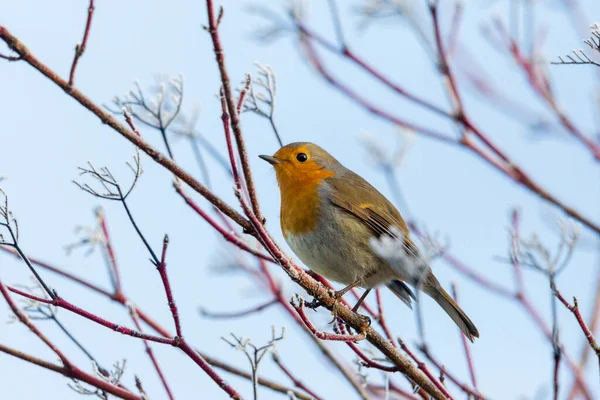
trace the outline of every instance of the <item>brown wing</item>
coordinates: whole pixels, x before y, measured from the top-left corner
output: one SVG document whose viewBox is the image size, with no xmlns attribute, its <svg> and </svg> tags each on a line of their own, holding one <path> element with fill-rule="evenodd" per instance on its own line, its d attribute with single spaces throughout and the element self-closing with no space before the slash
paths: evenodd
<svg viewBox="0 0 600 400">
<path fill-rule="evenodd" d="M 408 227 L 398 211 L 383 195 L 361 177 L 353 173 L 349 172 L 340 177 L 336 177 L 328 179 L 333 189 L 330 200 L 334 205 L 351 214 L 360 220 L 373 231 L 374 235 L 378 237 L 382 235 L 396 237 L 390 229 L 393 225 L 403 233 L 405 245 L 408 253 L 418 257 L 418 249 L 410 239 Z"/>
<path fill-rule="evenodd" d="M 390 230 L 391 226 L 396 226 L 404 235 L 404 245 L 408 254 L 418 258 L 420 257 L 418 249 L 410 239 L 408 228 L 397 209 L 378 191 L 356 174 L 350 172 L 338 177 L 329 178 L 328 181 L 333 188 L 330 200 L 334 205 L 356 217 L 372 230 L 374 235 L 378 237 L 382 235 L 395 236 Z M 442 287 L 431 271 L 429 269 L 426 278 L 421 284 L 421 289 L 438 303 L 459 327 L 466 336 L 472 341 L 479 336 L 479 332 L 473 323 Z M 394 281 L 388 287 L 410 307 L 410 298 L 415 296 L 402 281 Z"/>
</svg>

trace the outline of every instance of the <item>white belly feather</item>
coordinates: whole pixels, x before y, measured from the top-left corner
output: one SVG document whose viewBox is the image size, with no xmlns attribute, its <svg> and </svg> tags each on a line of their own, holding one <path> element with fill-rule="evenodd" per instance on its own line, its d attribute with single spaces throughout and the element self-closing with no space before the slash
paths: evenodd
<svg viewBox="0 0 600 400">
<path fill-rule="evenodd" d="M 293 251 L 304 264 L 313 271 L 323 276 L 328 279 L 347 285 L 351 284 L 357 279 L 359 271 L 351 267 L 352 260 L 345 260 L 340 257 L 340 249 L 335 249 L 328 246 L 322 238 L 314 237 L 314 234 L 294 235 L 288 232 L 286 239 L 287 243 Z"/>
</svg>

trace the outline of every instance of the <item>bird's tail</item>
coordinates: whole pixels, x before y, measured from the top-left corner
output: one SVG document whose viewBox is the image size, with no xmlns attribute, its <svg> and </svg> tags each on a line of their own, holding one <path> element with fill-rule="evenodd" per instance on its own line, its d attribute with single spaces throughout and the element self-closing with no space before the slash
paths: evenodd
<svg viewBox="0 0 600 400">
<path fill-rule="evenodd" d="M 403 282 L 399 280 L 392 280 L 387 286 L 392 292 L 410 308 L 412 309 L 412 300 L 415 299 L 415 296 L 410 288 Z"/>
<path fill-rule="evenodd" d="M 437 281 L 433 284 L 427 284 L 423 285 L 422 290 L 437 302 L 456 324 L 467 338 L 472 342 L 479 337 L 479 333 L 474 324 L 466 314 L 445 290 L 441 286 Z"/>
</svg>

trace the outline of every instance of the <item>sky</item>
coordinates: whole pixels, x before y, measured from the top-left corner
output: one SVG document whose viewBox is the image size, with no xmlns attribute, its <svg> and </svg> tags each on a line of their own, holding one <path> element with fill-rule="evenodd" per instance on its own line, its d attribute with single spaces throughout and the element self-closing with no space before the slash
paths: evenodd
<svg viewBox="0 0 600 400">
<path fill-rule="evenodd" d="M 315 141 L 389 197 L 393 195 L 383 175 L 365 149 L 364 137 L 388 151 L 398 148 L 406 151 L 396 171 L 405 204 L 397 204 L 424 228 L 448 240 L 452 254 L 490 279 L 512 288 L 511 267 L 496 259 L 507 256 L 509 215 L 516 206 L 521 212 L 523 234 L 535 233 L 554 250 L 558 241 L 556 222 L 562 213 L 496 172 L 467 151 L 399 130 L 355 105 L 321 79 L 301 56 L 297 43 L 290 34 L 268 44 L 256 40 L 256 33 L 269 27 L 269 22 L 251 11 L 251 2 L 224 0 L 225 14 L 221 28 L 227 63 L 233 83 L 241 82 L 247 72 L 256 73 L 255 61 L 272 67 L 277 77 L 276 122 L 285 142 Z M 125 164 L 134 154 L 133 146 L 26 64 L 0 60 L 0 176 L 6 177 L 0 184 L 19 223 L 21 246 L 27 255 L 40 258 L 108 287 L 101 251 L 64 250 L 84 237 L 81 228 L 95 225 L 94 209 L 104 208 L 128 296 L 171 330 L 171 319 L 159 278 L 120 204 L 92 197 L 71 182 L 80 178 L 77 168 L 89 162 L 108 167 L 125 183 L 132 176 Z M 224 273 L 224 267 L 238 261 L 233 250 L 185 205 L 173 190 L 171 175 L 143 154 L 144 175 L 128 200 L 134 216 L 153 247 L 159 249 L 165 232 L 170 236 L 169 271 L 186 338 L 198 347 L 241 368 L 249 369 L 244 355 L 220 339 L 233 333 L 263 345 L 271 336 L 271 326 L 287 326 L 285 339 L 277 344 L 279 355 L 325 399 L 356 397 L 287 316 L 277 307 L 243 319 L 212 321 L 198 316 L 198 305 L 214 311 L 236 311 L 269 300 L 268 294 L 242 274 Z M 97 2 L 90 39 L 77 71 L 76 87 L 100 105 L 130 91 L 137 80 L 144 89 L 153 85 L 156 75 L 184 76 L 183 112 L 189 117 L 199 104 L 198 131 L 225 156 L 218 97 L 219 78 L 208 34 L 201 28 L 206 22 L 205 2 L 181 0 L 151 3 L 135 0 Z M 482 337 L 471 347 L 481 392 L 502 399 L 545 399 L 551 396 L 551 347 L 521 308 L 484 290 L 436 259 L 432 267 L 445 288 L 456 282 L 463 307 L 478 327 Z M 600 173 L 589 152 L 559 129 L 551 133 L 535 132 L 501 112 L 467 87 L 463 74 L 465 108 L 482 130 L 551 193 L 599 223 Z M 386 19 L 364 29 L 356 10 L 362 1 L 339 2 L 346 36 L 353 50 L 403 86 L 444 107 L 448 107 L 443 85 L 409 26 L 402 19 Z M 82 38 L 87 1 L 41 2 L 0 0 L 0 24 L 22 40 L 37 57 L 62 76 L 68 76 L 75 45 Z M 506 2 L 467 2 L 458 46 L 468 48 L 473 59 L 462 58 L 464 72 L 483 68 L 490 81 L 538 115 L 549 116 L 513 62 L 486 41 L 481 26 L 495 16 L 507 20 Z M 139 375 L 152 399 L 166 398 L 139 341 L 107 330 L 61 310 L 57 316 L 106 367 L 126 358 L 125 383 L 133 387 L 133 375 Z M 289 254 L 278 225 L 279 197 L 273 170 L 256 155 L 273 153 L 279 148 L 266 119 L 244 113 L 242 123 L 259 198 L 271 232 Z M 586 135 L 598 131 L 598 85 L 592 66 L 547 66 L 562 106 Z M 0 353 L 0 385 L 6 399 L 79 398 L 62 377 Z M 329 68 L 376 104 L 410 121 L 455 134 L 450 124 L 394 95 L 340 59 L 326 57 Z M 590 310 L 599 263 L 597 239 L 583 227 L 581 242 L 565 272 L 558 277 L 558 286 L 567 299 L 577 296 L 584 316 Z M 187 358 L 170 347 L 153 345 L 177 398 L 226 399 L 226 395 Z M 428 299 L 423 304 L 428 344 L 437 357 L 466 381 L 468 376 L 459 335 L 449 319 Z M 541 2 L 535 17 L 536 27 L 546 29 L 543 52 L 548 61 L 582 46 L 583 34 L 575 32 L 560 2 Z M 68 300 L 119 323 L 130 325 L 128 315 L 118 306 L 42 270 L 47 282 Z M 9 322 L 9 308 L 0 305 L 0 342 L 53 361 L 55 357 L 23 326 Z M 388 292 L 383 297 L 391 327 L 409 344 L 417 343 L 414 315 Z M 550 298 L 547 279 L 526 269 L 527 292 L 545 321 L 550 321 Z M 560 331 L 568 352 L 577 357 L 584 337 L 567 310 L 559 308 Z M 231 181 L 214 160 L 207 160 L 214 192 L 237 207 Z M 0 275 L 5 283 L 24 284 L 30 279 L 23 263 L 0 254 Z M 333 40 L 334 34 L 324 2 L 311 1 L 307 16 L 309 25 Z M 80 365 L 91 369 L 88 359 L 49 321 L 38 325 Z M 202 177 L 187 139 L 171 135 L 173 150 L 179 163 L 198 178 Z M 583 28 L 600 19 L 600 2 L 581 0 Z M 269 359 L 260 366 L 261 375 L 292 385 Z M 248 382 L 223 374 L 231 384 L 251 399 Z M 145 139 L 164 151 L 159 133 L 140 127 Z M 303 291 L 280 273 L 276 274 L 290 297 Z M 598 396 L 596 364 L 585 370 L 593 391 Z M 271 0 L 260 3 L 282 13 L 287 2 Z M 322 311 L 314 318 L 319 328 L 327 328 L 328 315 Z M 354 357 L 342 343 L 330 346 L 351 361 Z M 444 7 L 441 14 L 447 32 L 451 8 Z M 564 366 L 561 371 L 563 390 L 571 385 Z M 261 400 L 282 397 L 260 389 Z M 382 380 L 377 371 L 369 371 L 369 380 Z M 193 196 L 208 211 L 207 202 Z"/>
</svg>

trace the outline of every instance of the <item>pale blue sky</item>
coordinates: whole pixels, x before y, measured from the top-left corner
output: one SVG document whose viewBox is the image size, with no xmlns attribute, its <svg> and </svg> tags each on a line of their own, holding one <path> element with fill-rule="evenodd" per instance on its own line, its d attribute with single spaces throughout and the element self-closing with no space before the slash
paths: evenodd
<svg viewBox="0 0 600 400">
<path fill-rule="evenodd" d="M 119 204 L 96 199 L 76 188 L 77 167 L 90 160 L 128 178 L 124 162 L 130 158 L 133 147 L 29 66 L 0 60 L 1 174 L 9 177 L 1 184 L 19 221 L 22 247 L 27 254 L 44 259 L 109 287 L 99 251 L 86 258 L 81 250 L 67 257 L 64 246 L 77 240 L 73 227 L 94 224 L 94 207 L 105 207 L 128 295 L 170 329 L 172 324 L 159 278 Z M 154 247 L 158 248 L 165 232 L 171 237 L 169 269 L 186 337 L 203 350 L 246 369 L 246 359 L 219 338 L 233 332 L 261 344 L 270 337 L 271 325 L 288 327 L 285 340 L 278 345 L 281 357 L 319 394 L 328 399 L 355 398 L 284 313 L 274 307 L 250 318 L 228 321 L 205 321 L 197 315 L 197 305 L 220 311 L 238 310 L 270 299 L 245 277 L 213 273 L 229 254 L 221 239 L 181 201 L 172 189 L 170 174 L 143 156 L 145 174 L 129 200 L 135 216 Z M 131 89 L 136 78 L 144 86 L 152 84 L 154 74 L 185 75 L 185 111 L 188 115 L 197 101 L 203 110 L 197 127 L 225 155 L 217 92 L 220 86 L 208 35 L 201 29 L 206 20 L 204 1 L 132 2 L 98 1 L 88 48 L 77 71 L 76 86 L 97 103 L 105 103 Z M 417 137 L 398 173 L 406 201 L 419 223 L 450 238 L 452 253 L 485 275 L 511 288 L 510 267 L 493 260 L 508 253 L 508 211 L 517 205 L 523 212 L 523 232 L 539 232 L 544 241 L 557 242 L 554 222 L 561 213 L 500 175 L 463 150 Z M 392 195 L 384 179 L 364 151 L 359 137 L 366 134 L 390 148 L 396 147 L 397 130 L 387 122 L 376 119 L 324 84 L 298 55 L 296 42 L 286 37 L 267 46 L 258 44 L 250 35 L 265 22 L 247 12 L 247 2 L 228 0 L 221 28 L 227 63 L 234 83 L 255 70 L 254 60 L 272 66 L 278 75 L 277 122 L 285 141 L 312 141 L 324 147 L 348 167 L 361 174 L 385 194 Z M 551 391 L 551 348 L 520 308 L 467 281 L 439 261 L 432 266 L 446 288 L 452 280 L 459 285 L 461 303 L 481 331 L 481 337 L 472 347 L 481 392 L 497 399 L 549 398 Z M 484 131 L 552 193 L 598 222 L 600 193 L 598 166 L 579 144 L 561 134 L 541 139 L 468 92 L 465 99 L 467 110 Z M 361 1 L 353 0 L 342 6 L 347 36 L 356 51 L 402 85 L 445 107 L 446 98 L 438 78 L 408 28 L 398 21 L 386 21 L 365 31 L 356 30 L 359 20 L 351 10 Z M 0 0 L 0 23 L 20 38 L 39 58 L 64 77 L 68 74 L 75 45 L 81 38 L 88 1 L 41 2 Z M 60 310 L 59 316 L 105 366 L 127 358 L 126 384 L 133 387 L 133 374 L 139 375 L 153 400 L 165 395 L 139 341 L 114 333 Z M 478 1 L 468 6 L 460 36 L 496 84 L 530 107 L 543 113 L 520 73 L 482 39 L 480 25 L 493 11 Z M 271 230 L 287 250 L 278 228 L 279 198 L 273 171 L 255 156 L 272 153 L 278 148 L 267 122 L 253 115 L 244 115 L 242 121 L 261 203 Z M 52 398 L 78 399 L 63 378 L 0 353 L 0 383 L 4 397 L 14 399 Z M 585 133 L 597 132 L 598 104 L 593 102 L 594 78 L 592 67 L 549 67 L 562 104 Z M 227 398 L 194 364 L 171 347 L 153 346 L 178 398 Z M 448 124 L 398 98 L 335 58 L 329 64 L 364 95 L 403 118 L 451 132 Z M 453 371 L 468 380 L 459 335 L 449 319 L 427 299 L 424 306 L 428 340 L 434 353 Z M 587 247 L 579 250 L 558 283 L 565 297 L 579 296 L 582 311 L 587 315 L 598 268 L 597 241 L 584 229 Z M 549 29 L 543 52 L 551 58 L 582 46 L 559 5 L 553 3 L 537 16 L 537 22 Z M 47 282 L 68 300 L 117 322 L 129 325 L 128 315 L 119 308 L 45 272 Z M 55 357 L 21 325 L 4 323 L 10 314 L 6 306 L 0 306 L 0 342 L 55 361 Z M 411 344 L 417 341 L 413 313 L 386 292 L 387 315 L 393 330 Z M 527 271 L 528 293 L 549 321 L 549 286 L 542 277 Z M 559 313 L 564 341 L 571 354 L 578 356 L 583 337 L 570 314 L 561 308 Z M 23 283 L 28 279 L 24 264 L 0 255 L 0 275 L 6 283 Z M 85 357 L 50 323 L 39 324 L 80 366 L 89 366 Z M 313 1 L 308 21 L 322 33 L 333 34 L 323 1 Z M 232 185 L 215 163 L 209 162 L 217 194 L 235 205 Z M 187 141 L 173 138 L 175 156 L 188 171 L 200 176 Z M 600 19 L 600 2 L 582 1 L 586 25 Z M 266 376 L 291 385 L 268 359 L 260 370 Z M 233 385 L 250 398 L 248 382 L 223 374 Z M 598 394 L 596 365 L 591 361 L 588 373 L 592 389 Z M 162 143 L 155 131 L 143 130 L 144 137 L 162 150 Z M 345 345 L 333 343 L 332 349 L 354 359 Z M 290 296 L 299 289 L 279 273 Z M 262 2 L 279 10 L 285 2 L 272 0 Z M 282 398 L 264 389 L 260 399 Z M 507 12 L 498 1 L 497 10 L 504 19 Z M 315 320 L 325 329 L 327 315 Z M 370 379 L 381 379 L 377 371 L 369 371 Z M 570 379 L 561 380 L 563 387 L 570 385 Z"/>
</svg>

